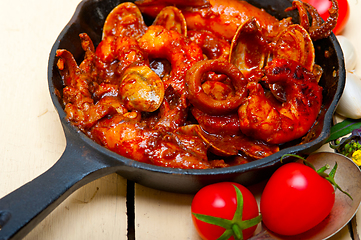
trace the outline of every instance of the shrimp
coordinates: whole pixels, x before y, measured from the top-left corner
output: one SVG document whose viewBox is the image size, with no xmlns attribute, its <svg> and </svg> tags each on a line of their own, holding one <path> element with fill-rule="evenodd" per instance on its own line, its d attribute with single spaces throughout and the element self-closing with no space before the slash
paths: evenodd
<svg viewBox="0 0 361 240">
<path fill-rule="evenodd" d="M 313 73 L 309 72 L 295 61 L 282 59 L 274 59 L 265 69 L 265 77 L 264 79 L 267 84 L 272 84 L 276 83 L 282 86 L 286 94 L 286 102 L 280 102 L 271 95 L 266 93 L 260 83 L 256 82 L 250 82 L 247 87 L 249 91 L 249 95 L 246 101 L 242 104 L 238 110 L 241 131 L 245 134 L 272 144 L 281 144 L 302 137 L 307 133 L 314 123 L 319 113 L 322 102 L 322 87 L 318 85 L 317 80 Z"/>
<path fill-rule="evenodd" d="M 96 49 L 95 53 L 96 55 L 95 66 L 98 71 L 97 76 L 97 80 L 98 84 L 103 83 L 118 84 L 120 77 L 125 69 L 126 69 L 131 65 L 136 64 L 139 66 L 149 65 L 148 55 L 141 49 L 138 43 L 135 39 L 128 37 L 117 37 L 111 36 L 105 38 L 101 41 Z"/>
<path fill-rule="evenodd" d="M 229 0 L 209 0 L 211 7 L 199 9 L 199 11 L 195 11 L 183 12 L 186 19 L 188 28 L 192 30 L 205 29 L 213 32 L 219 36 L 223 36 L 225 39 L 230 40 L 232 39 L 237 29 L 240 25 L 251 17 L 254 17 L 257 21 L 259 25 L 269 33 L 276 30 L 277 25 L 279 21 L 276 18 L 262 10 L 252 5 L 245 1 Z"/>
<path fill-rule="evenodd" d="M 168 6 L 173 6 L 175 5 L 179 7 L 190 8 L 198 8 L 209 7 L 210 5 L 208 0 L 160 0 L 162 1 L 156 0 L 158 1 L 150 0 L 138 0 L 134 2 L 140 9 L 143 13 L 154 18 L 156 18 L 156 17 L 162 9 Z"/>
</svg>

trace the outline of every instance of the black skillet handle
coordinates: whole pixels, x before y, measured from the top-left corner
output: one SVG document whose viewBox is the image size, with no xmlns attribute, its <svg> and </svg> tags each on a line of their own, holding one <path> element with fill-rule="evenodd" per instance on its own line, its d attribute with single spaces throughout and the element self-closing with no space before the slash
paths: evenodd
<svg viewBox="0 0 361 240">
<path fill-rule="evenodd" d="M 116 171 L 116 167 L 107 165 L 101 161 L 97 160 L 93 153 L 85 146 L 74 145 L 68 143 L 65 151 L 57 163 L 44 173 L 33 180 L 7 195 L 0 200 L 0 240 L 15 239 L 21 239 L 24 237 L 54 209 L 73 192 L 82 186 L 92 181 Z"/>
</svg>

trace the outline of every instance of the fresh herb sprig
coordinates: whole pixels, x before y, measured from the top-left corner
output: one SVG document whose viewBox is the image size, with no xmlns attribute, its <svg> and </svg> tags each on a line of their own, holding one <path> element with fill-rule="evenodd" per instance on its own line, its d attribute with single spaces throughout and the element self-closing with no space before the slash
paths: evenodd
<svg viewBox="0 0 361 240">
<path fill-rule="evenodd" d="M 331 134 L 327 142 L 329 142 L 329 146 L 337 152 L 350 158 L 359 166 L 361 166 L 361 120 L 347 119 L 335 125 L 331 129 Z M 346 137 L 344 136 L 349 135 Z"/>
</svg>

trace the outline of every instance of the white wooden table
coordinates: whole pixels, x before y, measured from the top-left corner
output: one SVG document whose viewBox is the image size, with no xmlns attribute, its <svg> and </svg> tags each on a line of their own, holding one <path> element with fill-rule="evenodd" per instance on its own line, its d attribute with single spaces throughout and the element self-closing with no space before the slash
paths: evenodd
<svg viewBox="0 0 361 240">
<path fill-rule="evenodd" d="M 43 173 L 57 161 L 65 149 L 65 139 L 59 119 L 51 101 L 48 90 L 47 75 L 47 63 L 50 50 L 56 38 L 73 14 L 79 0 L 31 0 L 27 1 L 14 0 L 10 1 L 2 1 L 0 9 L 0 134 L 0 198 Z M 118 175 L 112 174 L 88 184 L 74 193 L 61 204 L 32 231 L 28 235 L 25 239 L 30 240 L 42 240 L 121 239 L 128 239 L 127 232 L 127 210 L 126 205 L 127 181 Z M 159 239 L 199 239 L 192 224 L 190 212 L 190 206 L 193 196 L 164 192 L 147 188 L 139 185 L 135 185 L 134 207 L 135 211 L 135 239 Z M 351 40 L 355 46 L 358 54 L 361 58 L 361 33 L 358 25 L 361 20 L 361 2 L 357 0 L 350 0 L 351 12 L 350 20 L 343 34 Z M 352 239 L 346 226 L 342 231 L 331 239 Z M 356 67 L 356 71 L 361 75 L 361 59 Z M 361 213 L 357 213 L 356 219 L 361 219 Z M 358 224 L 358 232 L 361 232 L 361 224 Z"/>
</svg>

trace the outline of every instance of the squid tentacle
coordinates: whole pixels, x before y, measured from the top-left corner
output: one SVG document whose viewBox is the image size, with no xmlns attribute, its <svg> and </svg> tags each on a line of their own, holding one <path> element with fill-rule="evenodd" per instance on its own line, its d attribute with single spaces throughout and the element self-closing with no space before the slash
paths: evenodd
<svg viewBox="0 0 361 240">
<path fill-rule="evenodd" d="M 329 16 L 325 22 L 322 22 L 322 19 L 315 8 L 309 4 L 305 4 L 305 5 L 313 20 L 310 29 L 310 35 L 313 40 L 316 40 L 328 37 L 337 24 L 338 15 L 338 4 L 337 0 L 331 0 L 332 4 L 331 8 L 329 10 Z"/>
<path fill-rule="evenodd" d="M 289 11 L 297 9 L 299 13 L 299 19 L 300 25 L 306 29 L 311 37 L 313 41 L 327 37 L 331 34 L 337 23 L 338 15 L 338 4 L 337 0 L 330 0 L 332 3 L 331 8 L 327 11 L 329 11 L 329 16 L 326 21 L 323 21 L 316 8 L 308 3 L 304 3 L 297 0 L 292 2 L 292 7 L 287 8 L 285 11 Z M 312 17 L 311 24 L 310 25 L 308 14 Z"/>
</svg>

